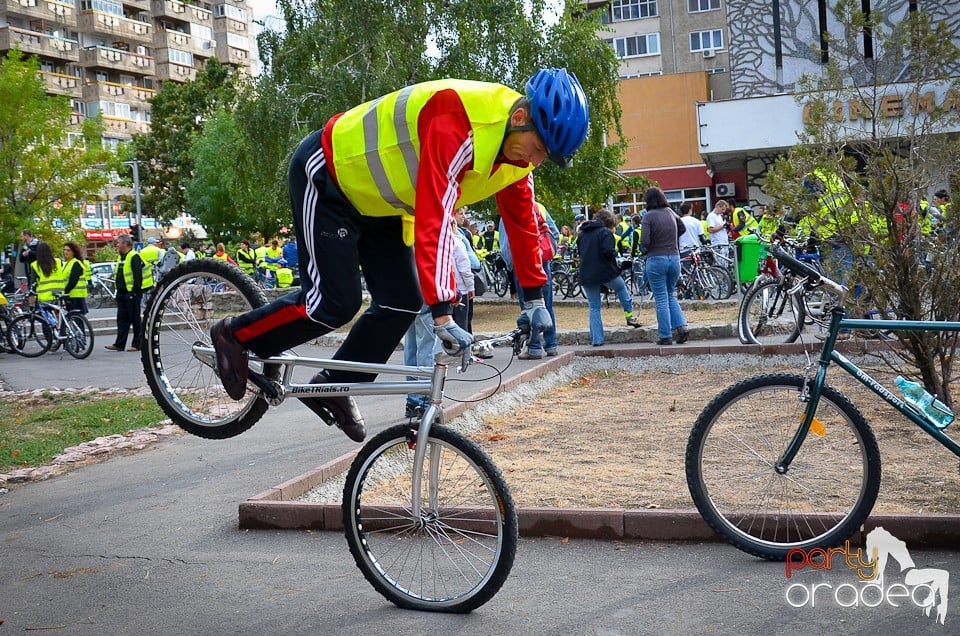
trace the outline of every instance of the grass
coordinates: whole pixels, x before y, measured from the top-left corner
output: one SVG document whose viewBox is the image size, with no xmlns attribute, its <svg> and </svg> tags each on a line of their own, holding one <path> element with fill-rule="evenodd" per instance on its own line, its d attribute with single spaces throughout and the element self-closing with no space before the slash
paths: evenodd
<svg viewBox="0 0 960 636">
<path fill-rule="evenodd" d="M 166 418 L 151 397 L 118 397 L 102 399 L 87 394 L 80 396 L 49 395 L 42 398 L 7 402 L 0 405 L 0 473 L 5 473 L 15 469 L 45 465 L 65 449 L 102 436 L 125 433 L 134 429 L 153 427 Z"/>
</svg>

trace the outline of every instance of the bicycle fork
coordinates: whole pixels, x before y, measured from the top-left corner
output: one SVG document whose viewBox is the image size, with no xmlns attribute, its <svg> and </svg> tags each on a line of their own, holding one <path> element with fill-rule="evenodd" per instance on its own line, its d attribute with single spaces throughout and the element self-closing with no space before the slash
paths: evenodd
<svg viewBox="0 0 960 636">
<path fill-rule="evenodd" d="M 428 444 L 432 425 L 435 420 L 443 421 L 443 415 L 441 406 L 444 384 L 447 368 L 446 364 L 436 363 L 434 367 L 429 405 L 419 423 L 414 440 L 414 461 L 412 479 L 411 507 L 417 516 L 420 527 L 424 526 L 436 516 L 439 507 L 438 496 L 440 473 L 440 455 L 441 449 L 438 444 Z M 428 471 L 427 492 L 423 492 L 424 465 L 430 450 Z"/>
</svg>

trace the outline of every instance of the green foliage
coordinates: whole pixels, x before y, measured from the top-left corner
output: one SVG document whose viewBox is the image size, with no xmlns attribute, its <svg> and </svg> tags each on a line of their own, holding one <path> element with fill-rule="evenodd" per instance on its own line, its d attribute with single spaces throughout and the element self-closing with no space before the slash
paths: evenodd
<svg viewBox="0 0 960 636">
<path fill-rule="evenodd" d="M 44 465 L 67 448 L 103 436 L 125 433 L 134 429 L 157 426 L 165 417 L 154 400 L 134 397 L 116 398 L 100 400 L 88 396 L 70 398 L 49 396 L 43 401 L 6 401 L 0 405 L 0 474 L 18 468 Z"/>
<path fill-rule="evenodd" d="M 99 118 L 85 120 L 79 130 L 70 126 L 70 105 L 67 98 L 46 96 L 39 74 L 39 62 L 33 57 L 25 59 L 15 48 L 0 63 L 0 243 L 7 244 L 19 239 L 19 230 L 26 228 L 32 229 L 35 235 L 55 244 L 75 235 L 79 206 L 96 196 L 107 183 L 107 171 L 117 167 L 117 157 L 103 148 L 100 139 L 103 128 Z M 81 133 L 71 146 L 67 148 L 67 131 Z"/>
<path fill-rule="evenodd" d="M 193 137 L 201 131 L 204 121 L 220 109 L 232 107 L 236 98 L 236 88 L 228 67 L 221 65 L 214 57 L 198 72 L 195 80 L 181 84 L 171 81 L 166 82 L 151 102 L 151 130 L 150 134 L 134 136 L 133 154 L 139 160 L 143 210 L 145 215 L 153 216 L 162 224 L 166 225 L 183 213 L 191 211 L 187 207 L 186 185 L 194 170 L 194 162 L 191 152 Z"/>
<path fill-rule="evenodd" d="M 889 27 L 880 13 L 862 14 L 859 1 L 841 0 L 835 9 L 839 24 L 851 25 L 843 37 L 829 40 L 830 61 L 823 74 L 804 78 L 798 100 L 808 105 L 808 123 L 797 147 L 773 166 L 766 189 L 777 200 L 850 248 L 854 256 L 854 269 L 845 283 L 864 287 L 859 312 L 898 310 L 906 319 L 960 321 L 960 274 L 954 262 L 960 247 L 960 217 L 954 209 L 945 219 L 940 232 L 931 232 L 921 204 L 933 190 L 955 182 L 960 153 L 953 131 L 960 123 L 957 110 L 934 100 L 922 107 L 926 95 L 960 90 L 956 81 L 949 78 L 947 69 L 956 68 L 960 55 L 945 24 L 932 24 L 927 14 L 911 12 L 903 22 Z M 895 351 L 903 364 L 916 370 L 927 388 L 951 404 L 949 383 L 956 378 L 953 363 L 958 342 L 957 334 L 903 333 L 898 334 L 903 347 Z M 804 179 L 817 172 L 840 179 L 842 197 L 813 196 L 804 188 Z M 874 34 L 875 58 L 864 58 L 858 38 L 866 28 Z M 902 113 L 890 112 L 890 94 L 904 96 Z M 856 104 L 863 114 L 852 117 L 850 107 Z"/>
<path fill-rule="evenodd" d="M 498 82 L 522 91 L 525 81 L 538 67 L 563 66 L 575 72 L 585 88 L 591 108 L 590 133 L 571 170 L 565 172 L 548 165 L 537 170 L 537 194 L 551 209 L 564 209 L 580 201 L 598 206 L 623 186 L 620 180 L 609 175 L 621 165 L 625 144 L 605 145 L 605 132 L 614 129 L 622 140 L 617 93 L 618 62 L 611 47 L 596 36 L 602 26 L 599 13 L 585 13 L 577 0 L 568 0 L 558 22 L 547 27 L 544 0 L 387 0 L 319 0 L 312 2 L 280 0 L 278 6 L 286 28 L 282 31 L 263 31 L 258 38 L 259 51 L 268 69 L 258 84 L 258 95 L 269 95 L 269 103 L 276 107 L 270 118 L 242 122 L 244 136 L 257 139 L 257 127 L 266 122 L 284 130 L 288 154 L 305 134 L 322 126 L 331 115 L 412 83 L 447 77 Z M 490 200 L 475 207 L 492 215 L 494 204 Z M 287 205 L 285 196 L 271 199 L 274 206 Z M 282 153 L 270 152 L 270 160 Z"/>
</svg>

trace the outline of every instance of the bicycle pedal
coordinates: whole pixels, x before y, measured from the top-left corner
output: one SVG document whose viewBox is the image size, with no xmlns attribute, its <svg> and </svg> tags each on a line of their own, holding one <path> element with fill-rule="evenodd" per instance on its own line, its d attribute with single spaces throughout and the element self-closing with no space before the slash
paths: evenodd
<svg viewBox="0 0 960 636">
<path fill-rule="evenodd" d="M 277 384 L 259 373 L 250 372 L 248 375 L 248 379 L 261 390 L 268 401 L 278 399 L 280 395 Z"/>
</svg>

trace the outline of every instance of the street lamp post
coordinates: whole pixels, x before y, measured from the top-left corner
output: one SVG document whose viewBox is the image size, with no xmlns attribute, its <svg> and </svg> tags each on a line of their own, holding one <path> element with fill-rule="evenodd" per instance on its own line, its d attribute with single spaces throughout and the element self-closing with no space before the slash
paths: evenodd
<svg viewBox="0 0 960 636">
<path fill-rule="evenodd" d="M 135 194 L 136 218 L 137 224 L 143 232 L 142 219 L 141 196 L 140 182 L 138 166 L 139 162 L 137 159 L 132 161 L 124 161 L 124 165 L 130 166 L 132 170 Z"/>
</svg>

